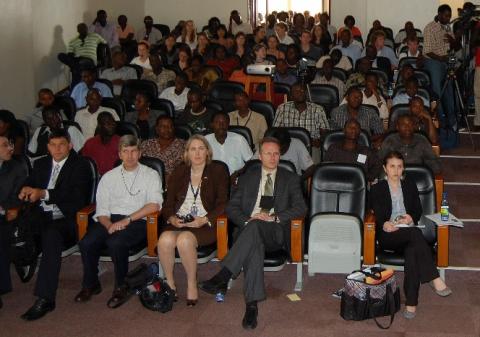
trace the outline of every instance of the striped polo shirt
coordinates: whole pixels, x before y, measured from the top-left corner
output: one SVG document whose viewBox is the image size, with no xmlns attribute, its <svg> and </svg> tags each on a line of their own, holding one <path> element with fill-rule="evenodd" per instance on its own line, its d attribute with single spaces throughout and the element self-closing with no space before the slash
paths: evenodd
<svg viewBox="0 0 480 337">
<path fill-rule="evenodd" d="M 83 42 L 78 36 L 69 42 L 67 52 L 70 53 L 74 53 L 76 57 L 84 57 L 89 58 L 93 60 L 96 65 L 97 61 L 97 48 L 98 44 L 103 43 L 107 43 L 99 34 L 95 33 L 88 33 Z"/>
</svg>

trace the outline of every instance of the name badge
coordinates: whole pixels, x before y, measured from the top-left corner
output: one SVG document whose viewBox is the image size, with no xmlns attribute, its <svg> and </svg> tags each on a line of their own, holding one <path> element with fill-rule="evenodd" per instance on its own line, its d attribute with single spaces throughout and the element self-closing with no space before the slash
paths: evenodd
<svg viewBox="0 0 480 337">
<path fill-rule="evenodd" d="M 366 163 L 367 157 L 366 155 L 362 154 L 358 154 L 357 161 L 358 162 L 364 164 Z"/>
</svg>

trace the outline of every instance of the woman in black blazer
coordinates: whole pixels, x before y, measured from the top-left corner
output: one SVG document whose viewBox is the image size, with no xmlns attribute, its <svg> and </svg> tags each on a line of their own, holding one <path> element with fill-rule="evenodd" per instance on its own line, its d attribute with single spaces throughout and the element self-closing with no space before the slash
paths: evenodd
<svg viewBox="0 0 480 337">
<path fill-rule="evenodd" d="M 406 299 L 406 307 L 404 313 L 404 318 L 411 319 L 415 317 L 419 291 L 420 283 L 430 282 L 436 293 L 441 297 L 449 296 L 452 292 L 440 277 L 435 265 L 431 250 L 420 229 L 415 228 L 422 214 L 422 207 L 420 202 L 419 193 L 415 183 L 411 180 L 402 178 L 404 167 L 404 160 L 400 152 L 392 151 L 386 155 L 382 163 L 386 174 L 386 179 L 371 187 L 371 204 L 375 213 L 377 240 L 382 248 L 397 251 L 403 251 L 405 260 L 404 271 L 404 288 Z M 412 226 L 407 228 L 399 228 L 399 224 Z"/>
</svg>

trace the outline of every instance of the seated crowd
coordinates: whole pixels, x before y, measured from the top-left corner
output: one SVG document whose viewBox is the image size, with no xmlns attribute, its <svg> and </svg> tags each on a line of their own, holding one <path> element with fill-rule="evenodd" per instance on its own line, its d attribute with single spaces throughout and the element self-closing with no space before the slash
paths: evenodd
<svg viewBox="0 0 480 337">
<path fill-rule="evenodd" d="M 125 283 L 129 249 L 146 241 L 146 216 L 159 211 L 162 218 L 157 249 L 168 287 L 177 291 L 173 274 L 176 249 L 187 274 L 187 306 L 195 306 L 198 300 L 197 286 L 209 293 L 226 292 L 228 281 L 244 270 L 246 312 L 242 323 L 245 328 L 256 328 L 259 302 L 266 298 L 263 282 L 263 260 L 265 252 L 289 247 L 289 224 L 292 219 L 305 216 L 307 209 L 302 183 L 311 177 L 320 161 L 355 164 L 363 169 L 378 205 L 372 208 L 382 216 L 380 243 L 393 248 L 414 247 L 408 258 L 409 270 L 405 272 L 407 301 L 404 317 L 414 318 L 420 283 L 431 282 L 438 295 L 447 296 L 452 292 L 438 276 L 417 228 L 398 229 L 390 222 L 400 215 L 405 224 L 417 223 L 420 215 L 418 192 L 411 181 L 399 181 L 404 165 L 414 164 L 425 165 L 435 174 L 441 173 L 440 160 L 431 148 L 439 142 L 438 121 L 443 122 L 448 103 L 441 100 L 431 69 L 440 68 L 443 49 L 455 44 L 455 39 L 437 39 L 436 25 L 449 23 L 450 7 L 443 5 L 438 8 L 438 20 L 428 25 L 422 35 L 408 21 L 396 36 L 377 19 L 364 42 L 353 16 L 345 17 L 345 26 L 337 30 L 330 23 L 326 12 L 307 19 L 303 14 L 271 13 L 264 24 L 253 29 L 234 9 L 226 26 L 215 17 L 199 32 L 192 20 L 183 21 L 166 37 L 155 27 L 151 15 L 144 18 L 145 27 L 136 33 L 124 15 L 119 16 L 117 26 L 107 20 L 106 11 L 100 10 L 90 28 L 84 22 L 77 26 L 78 34 L 58 58 L 72 71 L 72 84 L 67 95 L 56 95 L 49 89 L 39 90 L 37 107 L 21 122 L 8 110 L 0 110 L 0 227 L 6 231 L 7 210 L 23 202 L 31 204 L 27 220 L 41 225 L 38 234 L 43 252 L 35 287 L 36 303 L 21 317 L 28 321 L 38 319 L 54 308 L 63 248 L 67 242 L 76 241 L 75 219 L 77 212 L 89 203 L 89 157 L 102 177 L 96 191 L 96 210 L 86 234 L 78 243 L 83 262 L 83 281 L 75 302 L 85 302 L 102 290 L 98 274 L 98 261 L 106 247 L 115 267 L 115 285 L 107 306 L 115 309 L 129 299 Z M 197 247 L 216 243 L 216 219 L 225 212 L 236 228 L 235 240 L 218 273 L 209 280 L 197 283 Z M 255 84 L 253 91 L 245 86 L 249 77 L 245 68 L 250 64 L 276 65 L 271 96 L 264 84 Z M 0 295 L 11 290 L 6 240 L 2 233 L 0 251 Z M 242 82 L 245 90 L 235 90 L 229 99 L 215 101 L 211 94 L 215 87 L 234 81 Z M 163 179 L 141 159 L 154 158 L 163 164 Z M 98 44 L 107 44 L 112 56 L 109 62 L 97 59 Z M 326 149 L 322 147 L 327 136 L 339 130 L 343 138 Z M 25 154 L 34 161 L 31 173 L 19 168 Z M 280 160 L 292 162 L 296 172 L 290 172 L 278 165 Z M 336 93 L 332 104 L 328 93 L 321 94 L 322 87 Z M 430 83 L 421 82 L 417 72 L 430 76 Z M 387 191 L 395 205 L 384 205 Z M 294 129 L 306 136 L 302 140 L 289 131 Z M 371 145 L 360 143 L 361 134 L 371 141 Z M 406 58 L 416 58 L 415 63 L 401 63 Z M 302 70 L 304 58 L 312 65 Z M 378 182 L 384 172 L 388 182 Z M 249 165 L 258 158 L 261 166 Z M 411 260 L 422 254 L 417 264 Z"/>
</svg>

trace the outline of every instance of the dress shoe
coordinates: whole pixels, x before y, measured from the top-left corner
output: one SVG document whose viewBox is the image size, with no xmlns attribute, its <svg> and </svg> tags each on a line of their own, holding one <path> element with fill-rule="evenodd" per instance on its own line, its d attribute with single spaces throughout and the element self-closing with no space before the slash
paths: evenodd
<svg viewBox="0 0 480 337">
<path fill-rule="evenodd" d="M 54 310 L 55 308 L 55 302 L 49 301 L 46 299 L 42 298 L 38 298 L 32 307 L 26 312 L 21 316 L 21 318 L 27 321 L 31 321 L 36 320 L 42 317 L 49 312 Z"/>
<path fill-rule="evenodd" d="M 416 314 L 416 312 L 409 311 L 405 309 L 403 312 L 403 315 L 405 319 L 410 320 L 414 318 L 415 318 Z"/>
<path fill-rule="evenodd" d="M 434 292 L 439 296 L 444 297 L 446 297 L 452 294 L 453 293 L 451 289 L 447 286 L 443 289 L 442 290 L 438 290 L 434 287 L 433 282 L 431 282 L 429 283 Z"/>
<path fill-rule="evenodd" d="M 256 304 L 247 304 L 245 314 L 242 321 L 242 325 L 244 329 L 255 329 L 257 325 L 258 308 Z"/>
<path fill-rule="evenodd" d="M 225 294 L 227 290 L 228 286 L 228 281 L 224 282 L 219 278 L 215 276 L 210 279 L 211 280 L 203 281 L 199 282 L 198 284 L 199 288 L 208 293 L 211 294 L 215 295 L 220 292 L 223 294 Z"/>
<path fill-rule="evenodd" d="M 191 307 L 195 306 L 198 302 L 198 299 L 187 299 L 186 301 L 187 307 Z"/>
<path fill-rule="evenodd" d="M 116 288 L 113 292 L 112 297 L 108 300 L 107 305 L 110 308 L 117 308 L 126 302 L 127 302 L 131 295 L 128 291 L 127 287 L 123 286 Z"/>
<path fill-rule="evenodd" d="M 90 300 L 93 295 L 95 295 L 99 294 L 102 290 L 101 286 L 99 283 L 93 287 L 89 288 L 83 288 L 75 297 L 75 302 L 86 302 Z"/>
</svg>

